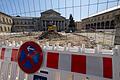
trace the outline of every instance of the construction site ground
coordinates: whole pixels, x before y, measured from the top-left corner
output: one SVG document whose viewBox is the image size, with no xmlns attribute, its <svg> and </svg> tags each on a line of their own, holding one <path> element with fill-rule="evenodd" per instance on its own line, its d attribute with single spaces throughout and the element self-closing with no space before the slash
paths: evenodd
<svg viewBox="0 0 120 80">
<path fill-rule="evenodd" d="M 32 32 L 31 34 L 27 33 L 12 33 L 14 34 L 8 33 L 0 33 L 0 40 L 1 42 L 6 41 L 6 40 L 10 42 L 14 41 L 18 42 L 16 41 L 21 41 L 25 42 L 30 40 L 35 41 L 39 41 L 40 44 L 46 44 L 44 43 L 49 42 L 50 45 L 53 45 L 58 43 L 62 46 L 66 45 L 67 43 L 71 43 L 72 46 L 82 46 L 80 45 L 85 44 L 87 48 L 88 47 L 94 47 L 98 44 L 102 45 L 106 48 L 110 48 L 113 47 L 114 36 L 113 34 L 103 33 L 99 32 L 101 33 L 68 33 L 60 32 L 58 33 L 64 36 L 62 37 L 56 38 L 52 38 L 52 35 L 50 39 L 45 38 L 41 40 L 40 41 L 37 37 L 43 33 L 41 32 Z"/>
</svg>

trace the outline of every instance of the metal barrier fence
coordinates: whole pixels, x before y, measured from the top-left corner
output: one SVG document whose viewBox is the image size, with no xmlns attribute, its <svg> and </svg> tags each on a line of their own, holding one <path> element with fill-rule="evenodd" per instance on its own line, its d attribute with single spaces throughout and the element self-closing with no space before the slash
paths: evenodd
<svg viewBox="0 0 120 80">
<path fill-rule="evenodd" d="M 120 70 L 119 67 L 120 66 L 119 61 L 120 61 L 119 54 L 120 53 L 119 51 L 120 47 L 118 45 L 117 49 L 109 50 L 105 50 L 100 48 L 100 46 L 94 49 L 88 49 L 83 46 L 82 48 L 74 48 L 67 46 L 69 47 L 60 47 L 60 46 L 56 48 L 55 46 L 47 46 L 47 45 L 43 47 L 43 52 L 45 56 L 44 57 L 44 61 L 42 67 L 39 71 L 34 74 L 29 75 L 24 73 L 21 69 L 19 69 L 17 62 L 16 64 L 17 58 L 17 54 L 18 48 L 13 48 L 5 47 L 0 49 L 1 54 L 0 55 L 0 79 L 3 80 L 36 80 L 32 78 L 34 78 L 34 75 L 38 75 L 39 76 L 41 75 L 48 78 L 48 80 L 64 80 L 70 78 L 70 80 L 78 80 L 79 78 L 81 79 L 85 79 L 94 80 L 92 79 L 99 80 L 117 80 L 120 78 L 119 75 Z M 41 70 L 48 72 L 48 74 L 40 73 Z M 55 60 L 58 58 L 54 58 L 53 60 L 52 56 L 56 57 L 60 57 L 59 58 L 59 60 Z M 56 64 L 54 66 L 50 66 L 50 64 Z M 53 63 L 50 62 L 54 60 L 56 61 Z M 57 53 L 58 55 L 58 56 L 56 55 Z M 57 63 L 58 65 L 58 66 L 56 65 Z M 84 68 L 83 66 L 84 64 Z M 94 71 L 93 69 L 94 67 Z"/>
</svg>

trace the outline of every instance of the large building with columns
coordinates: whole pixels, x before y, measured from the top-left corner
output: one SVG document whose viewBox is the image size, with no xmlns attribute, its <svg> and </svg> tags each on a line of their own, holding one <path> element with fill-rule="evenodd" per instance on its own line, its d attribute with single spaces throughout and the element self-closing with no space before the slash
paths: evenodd
<svg viewBox="0 0 120 80">
<path fill-rule="evenodd" d="M 110 31 L 114 29 L 115 29 L 115 15 L 116 15 L 120 14 L 120 6 L 116 6 L 118 7 L 114 7 L 106 10 L 93 15 L 92 15 L 87 18 L 82 19 L 82 28 L 85 30 L 96 30 L 101 31 L 105 29 L 107 32 L 107 30 Z"/>
<path fill-rule="evenodd" d="M 11 32 L 11 28 L 13 23 L 12 17 L 11 16 L 6 14 L 2 12 L 0 12 L 0 32 Z"/>
<path fill-rule="evenodd" d="M 40 21 L 40 25 L 39 29 L 42 30 L 46 31 L 49 23 L 50 23 L 50 22 L 54 24 L 52 25 L 56 25 L 57 29 L 57 31 L 64 31 L 66 28 L 67 23 L 67 19 L 64 17 L 60 15 L 61 14 L 51 9 L 46 11 L 45 11 L 41 13 Z"/>
<path fill-rule="evenodd" d="M 40 17 L 29 17 L 15 16 L 11 17 L 13 18 L 13 24 L 12 31 L 14 32 L 29 31 L 29 30 L 36 31 L 47 31 L 49 23 L 51 23 L 56 26 L 58 32 L 59 31 L 63 31 L 68 28 L 66 27 L 68 23 L 68 21 L 65 17 L 61 16 L 61 14 L 51 9 L 43 12 L 42 12 Z"/>
</svg>

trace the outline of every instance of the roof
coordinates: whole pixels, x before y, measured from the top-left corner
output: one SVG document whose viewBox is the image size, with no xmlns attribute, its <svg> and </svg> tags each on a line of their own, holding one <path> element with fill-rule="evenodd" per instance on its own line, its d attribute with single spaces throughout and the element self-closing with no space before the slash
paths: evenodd
<svg viewBox="0 0 120 80">
<path fill-rule="evenodd" d="M 40 17 L 42 20 L 42 18 L 45 19 L 65 19 L 65 17 L 61 16 L 49 16 L 45 17 Z"/>
<path fill-rule="evenodd" d="M 18 17 L 16 16 L 12 16 L 13 19 L 35 19 L 40 17 L 26 17 L 22 16 Z"/>
<path fill-rule="evenodd" d="M 0 13 L 9 17 L 11 17 L 11 16 L 7 14 L 0 11 Z"/>
<path fill-rule="evenodd" d="M 52 13 L 56 13 L 60 15 L 60 13 L 57 13 L 59 12 L 52 10 L 54 9 L 50 9 L 48 10 L 40 13 L 43 14 Z"/>
<path fill-rule="evenodd" d="M 115 10 L 120 9 L 120 5 L 113 7 L 100 12 L 94 14 L 89 16 L 90 17 L 91 17 L 99 15 L 110 12 Z M 84 17 L 84 19 L 85 19 L 85 18 Z"/>
</svg>

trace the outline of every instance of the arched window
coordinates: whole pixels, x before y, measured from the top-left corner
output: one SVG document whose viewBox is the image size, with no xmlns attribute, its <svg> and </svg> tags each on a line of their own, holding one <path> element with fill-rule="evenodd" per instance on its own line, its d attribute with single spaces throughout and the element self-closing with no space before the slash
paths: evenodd
<svg viewBox="0 0 120 80">
<path fill-rule="evenodd" d="M 96 29 L 96 23 L 94 23 L 94 29 Z"/>
<path fill-rule="evenodd" d="M 25 20 L 25 24 L 28 24 L 26 22 Z"/>
<path fill-rule="evenodd" d="M 1 32 L 3 32 L 3 29 L 1 25 Z"/>
<path fill-rule="evenodd" d="M 8 27 L 8 31 L 11 31 L 11 29 L 12 28 Z"/>
<path fill-rule="evenodd" d="M 113 19 L 110 23 L 110 29 L 115 29 L 115 23 Z"/>
<path fill-rule="evenodd" d="M 0 26 L 0 32 L 2 32 L 2 26 Z"/>
<path fill-rule="evenodd" d="M 104 22 L 101 22 L 101 29 L 104 29 Z"/>
<path fill-rule="evenodd" d="M 100 22 L 98 22 L 97 25 L 97 29 L 100 29 Z"/>
<path fill-rule="evenodd" d="M 12 22 L 9 18 L 9 22 L 11 25 Z"/>
<path fill-rule="evenodd" d="M 18 20 L 16 23 L 17 24 L 19 24 Z"/>
<path fill-rule="evenodd" d="M 23 24 L 22 20 L 21 23 L 22 24 Z"/>
<path fill-rule="evenodd" d="M 5 22 L 5 21 L 4 17 L 2 17 L 3 21 L 4 24 Z"/>
<path fill-rule="evenodd" d="M 87 27 L 87 29 L 90 29 L 90 24 L 88 24 Z"/>
<path fill-rule="evenodd" d="M 88 25 L 86 23 L 86 29 L 88 29 Z"/>
<path fill-rule="evenodd" d="M 28 20 L 28 24 L 30 25 L 31 24 Z"/>
<path fill-rule="evenodd" d="M 7 30 L 7 28 L 5 26 L 4 29 L 5 33 Z"/>
<path fill-rule="evenodd" d="M 94 26 L 93 25 L 92 23 L 90 28 L 93 29 Z"/>
<path fill-rule="evenodd" d="M 8 25 L 9 21 L 8 23 L 8 18 L 6 18 L 6 22 Z"/>
<path fill-rule="evenodd" d="M 105 25 L 105 29 L 109 29 L 109 23 L 110 25 L 109 21 L 106 21 Z"/>
</svg>

